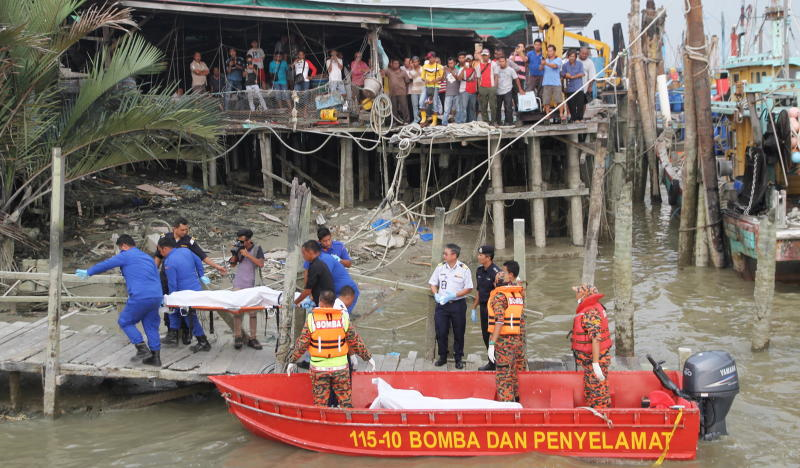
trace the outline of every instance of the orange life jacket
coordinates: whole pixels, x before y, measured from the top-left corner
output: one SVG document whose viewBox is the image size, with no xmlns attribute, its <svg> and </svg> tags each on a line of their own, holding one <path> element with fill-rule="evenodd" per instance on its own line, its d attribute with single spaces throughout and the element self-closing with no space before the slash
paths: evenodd
<svg viewBox="0 0 800 468">
<path fill-rule="evenodd" d="M 585 298 L 577 307 L 571 335 L 572 349 L 576 351 L 587 353 L 592 353 L 592 340 L 582 325 L 582 320 L 586 312 L 592 309 L 597 310 L 600 314 L 601 319 L 600 350 L 600 354 L 610 349 L 613 343 L 610 334 L 607 316 L 605 309 L 599 301 L 605 295 L 599 294 L 595 294 Z"/>
<path fill-rule="evenodd" d="M 332 308 L 315 308 L 309 316 L 307 322 L 311 336 L 311 342 L 308 349 L 309 353 L 312 358 L 317 358 L 328 359 L 347 356 L 348 352 L 348 347 L 346 337 L 346 333 L 349 326 L 348 320 L 343 315 L 343 310 Z"/>
<path fill-rule="evenodd" d="M 503 324 L 500 330 L 500 335 L 518 335 L 521 333 L 520 328 L 522 323 L 524 310 L 524 298 L 522 286 L 499 286 L 490 293 L 490 300 L 488 306 L 488 331 L 490 334 L 494 332 L 495 322 L 495 315 L 492 302 L 497 294 L 501 293 L 505 295 L 508 301 L 508 306 L 504 312 L 503 317 Z"/>
</svg>

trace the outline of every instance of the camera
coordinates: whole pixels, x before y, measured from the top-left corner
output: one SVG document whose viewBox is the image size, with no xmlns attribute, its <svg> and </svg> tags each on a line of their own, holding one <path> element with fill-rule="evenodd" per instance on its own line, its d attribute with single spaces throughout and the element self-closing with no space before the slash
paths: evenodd
<svg viewBox="0 0 800 468">
<path fill-rule="evenodd" d="M 232 245 L 234 246 L 230 251 L 233 257 L 238 257 L 240 253 L 241 250 L 245 248 L 244 242 L 240 240 L 238 240 Z"/>
</svg>

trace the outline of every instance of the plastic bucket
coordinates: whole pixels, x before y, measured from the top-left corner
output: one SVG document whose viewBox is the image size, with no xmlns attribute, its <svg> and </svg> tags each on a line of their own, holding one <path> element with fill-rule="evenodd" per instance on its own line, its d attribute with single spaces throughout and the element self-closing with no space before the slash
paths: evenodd
<svg viewBox="0 0 800 468">
<path fill-rule="evenodd" d="M 380 92 L 382 88 L 382 83 L 378 80 L 368 76 L 365 80 L 364 89 L 365 92 L 373 97 L 377 96 Z"/>
<path fill-rule="evenodd" d="M 323 120 L 330 121 L 334 121 L 338 120 L 337 112 L 336 109 L 322 109 L 320 112 L 320 119 Z"/>
</svg>

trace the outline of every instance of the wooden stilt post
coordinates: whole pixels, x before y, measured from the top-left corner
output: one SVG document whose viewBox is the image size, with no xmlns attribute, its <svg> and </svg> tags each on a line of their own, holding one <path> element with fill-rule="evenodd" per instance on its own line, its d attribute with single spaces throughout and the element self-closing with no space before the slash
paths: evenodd
<svg viewBox="0 0 800 468">
<path fill-rule="evenodd" d="M 359 180 L 358 199 L 359 202 L 366 202 L 369 198 L 369 161 L 367 152 L 363 148 L 359 147 L 358 150 L 358 182 Z"/>
<path fill-rule="evenodd" d="M 199 164 L 201 169 L 202 179 L 202 184 L 203 190 L 208 190 L 209 186 L 209 179 L 208 162 L 206 161 L 201 161 Z"/>
<path fill-rule="evenodd" d="M 217 169 L 217 158 L 213 158 L 207 162 L 208 178 L 208 186 L 213 187 L 218 184 Z"/>
<path fill-rule="evenodd" d="M 501 200 L 492 201 L 493 232 L 494 236 L 494 245 L 496 249 L 502 250 L 506 248 L 505 229 L 505 221 L 504 202 Z M 503 193 L 504 190 L 503 185 L 502 154 L 496 154 L 491 162 L 491 179 L 492 193 L 495 194 Z M 496 147 L 499 147 L 499 139 Z M 489 143 L 491 149 L 491 140 Z"/>
<path fill-rule="evenodd" d="M 762 351 L 768 348 L 770 341 L 770 334 L 772 307 L 775 287 L 776 241 L 777 207 L 783 205 L 778 197 L 785 197 L 785 192 L 778 192 L 773 190 L 771 194 L 768 213 L 759 220 L 757 259 L 757 266 L 754 291 L 755 306 L 754 311 L 754 320 L 751 344 L 752 351 Z"/>
<path fill-rule="evenodd" d="M 284 274 L 284 280 L 278 331 L 278 346 L 276 354 L 276 372 L 281 372 L 285 370 L 293 343 L 293 335 L 292 331 L 294 311 L 294 294 L 296 287 L 296 279 L 300 264 L 300 247 L 302 240 L 301 236 L 302 230 L 301 221 L 303 208 L 306 203 L 306 198 L 310 196 L 310 191 L 304 184 L 300 185 L 296 177 L 292 182 L 289 204 L 289 214 L 287 220 L 288 226 L 286 268 Z"/>
<path fill-rule="evenodd" d="M 581 246 L 584 244 L 583 219 L 583 210 L 581 196 L 577 195 L 569 198 L 570 203 L 569 216 L 572 241 L 572 245 Z M 581 184 L 580 173 L 579 151 L 577 146 L 572 144 L 567 144 L 567 183 L 569 189 L 579 189 Z M 578 143 L 578 136 L 574 134 L 569 137 L 571 141 Z"/>
<path fill-rule="evenodd" d="M 56 404 L 59 369 L 60 337 L 60 317 L 63 262 L 62 264 L 65 167 L 64 161 L 60 148 L 52 148 L 52 180 L 51 203 L 48 305 L 48 340 L 45 357 L 45 371 L 43 408 L 45 416 L 53 419 L 56 415 Z"/>
<path fill-rule="evenodd" d="M 702 182 L 699 186 L 696 205 L 696 225 L 691 227 L 695 235 L 694 264 L 699 267 L 707 267 L 709 258 L 708 244 L 705 226 L 707 222 L 705 210 L 705 196 Z"/>
<path fill-rule="evenodd" d="M 424 201 L 427 197 L 428 187 L 428 171 L 429 159 L 432 157 L 425 148 L 419 147 L 420 171 L 420 201 L 421 199 L 420 213 L 426 214 L 426 202 Z"/>
<path fill-rule="evenodd" d="M 632 357 L 635 351 L 634 330 L 634 310 L 632 298 L 632 187 L 631 178 L 630 176 L 623 186 L 616 206 L 613 266 L 614 306 L 615 314 L 615 337 L 616 355 Z"/>
<path fill-rule="evenodd" d="M 525 219 L 515 218 L 513 221 L 513 237 L 514 243 L 513 248 L 514 256 L 514 260 L 518 262 L 520 267 L 519 277 L 525 282 L 527 277 L 526 262 L 525 224 Z"/>
<path fill-rule="evenodd" d="M 273 173 L 273 164 L 272 151 L 271 136 L 267 133 L 262 133 L 258 135 L 260 146 L 260 153 L 262 168 L 263 195 L 268 200 L 274 200 L 274 184 L 272 179 L 269 175 Z"/>
<path fill-rule="evenodd" d="M 286 147 L 281 143 L 278 147 L 278 159 L 281 163 L 281 178 L 287 181 L 291 179 L 291 171 L 289 171 L 289 161 L 286 155 Z M 281 185 L 281 195 L 287 195 L 292 185 L 287 185 L 283 184 L 285 185 Z"/>
<path fill-rule="evenodd" d="M 696 228 L 699 224 L 698 220 L 697 159 L 697 143 L 695 107 L 694 99 L 686 99 L 684 103 L 684 128 L 685 132 L 684 141 L 684 155 L 685 159 L 681 181 L 682 194 L 678 249 L 678 266 L 687 266 L 693 263 L 695 243 L 699 241 L 702 236 L 697 236 L 698 232 Z M 685 54 L 684 59 L 684 80 L 685 96 L 693 96 L 694 71 L 691 60 Z M 704 228 L 700 233 L 704 232 Z"/>
<path fill-rule="evenodd" d="M 604 120 L 599 123 L 595 143 L 594 167 L 591 186 L 589 213 L 587 223 L 586 243 L 581 284 L 594 284 L 595 271 L 600 223 L 604 206 L 605 161 L 607 152 L 608 122 Z"/>
<path fill-rule="evenodd" d="M 340 138 L 340 191 L 339 195 L 340 203 L 340 208 L 352 208 L 354 204 L 353 158 L 352 141 L 348 138 Z"/>
<path fill-rule="evenodd" d="M 537 137 L 528 138 L 528 143 L 529 163 L 530 167 L 529 171 L 531 191 L 542 191 L 542 169 L 541 140 Z M 546 235 L 544 199 L 540 198 L 535 198 L 530 201 L 531 205 L 531 224 L 533 229 L 534 243 L 537 248 L 542 248 L 546 246 Z"/>
<path fill-rule="evenodd" d="M 725 268 L 725 250 L 723 237 L 715 153 L 713 146 L 713 127 L 711 115 L 708 111 L 710 104 L 710 85 L 707 75 L 697 71 L 704 70 L 707 64 L 692 58 L 693 80 L 695 106 L 697 145 L 697 155 L 700 172 L 705 188 L 706 229 L 710 232 L 711 242 L 709 248 L 710 260 L 716 268 Z M 687 46 L 699 51 L 706 43 L 703 24 L 703 14 L 701 0 L 689 0 L 689 8 L 686 15 L 687 23 L 687 35 L 686 40 Z"/>
<path fill-rule="evenodd" d="M 11 409 L 14 411 L 19 411 L 21 407 L 21 396 L 20 375 L 21 375 L 19 371 L 13 371 L 8 373 L 9 379 L 9 392 Z"/>
<path fill-rule="evenodd" d="M 442 258 L 444 242 L 445 216 L 445 207 L 435 207 L 435 213 L 433 235 L 433 239 L 431 243 L 431 275 Z M 428 300 L 428 306 L 426 326 L 426 334 L 425 359 L 433 361 L 436 356 L 436 347 L 435 312 L 436 302 L 431 294 Z"/>
</svg>

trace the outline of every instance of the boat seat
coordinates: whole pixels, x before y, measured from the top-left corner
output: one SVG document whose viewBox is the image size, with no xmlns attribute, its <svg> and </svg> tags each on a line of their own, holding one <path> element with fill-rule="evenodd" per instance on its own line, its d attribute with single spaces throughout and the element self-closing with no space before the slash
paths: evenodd
<svg viewBox="0 0 800 468">
<path fill-rule="evenodd" d="M 572 388 L 564 387 L 558 387 L 550 389 L 550 408 L 575 408 Z"/>
</svg>

